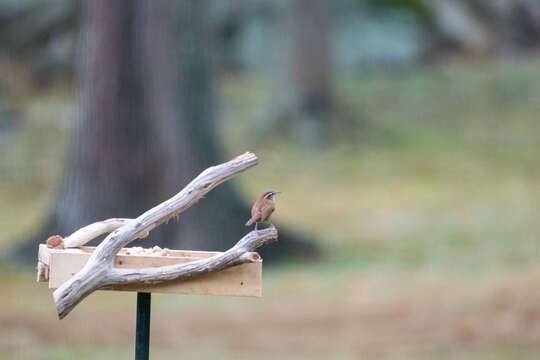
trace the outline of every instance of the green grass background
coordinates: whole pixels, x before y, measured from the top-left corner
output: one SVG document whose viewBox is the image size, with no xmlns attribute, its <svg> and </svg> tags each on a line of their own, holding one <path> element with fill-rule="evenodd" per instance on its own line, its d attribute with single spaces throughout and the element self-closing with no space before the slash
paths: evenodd
<svg viewBox="0 0 540 360">
<path fill-rule="evenodd" d="M 341 114 L 334 120 L 332 139 L 324 143 L 304 145 L 268 125 L 272 96 L 268 82 L 251 76 L 224 76 L 219 83 L 219 128 L 228 158 L 250 149 L 260 157 L 260 165 L 234 180 L 248 203 L 263 189 L 275 188 L 283 192 L 278 199 L 275 225 L 291 227 L 322 247 L 323 257 L 313 262 L 287 262 L 264 271 L 264 299 L 254 299 L 159 296 L 153 297 L 152 358 L 157 359 L 410 359 L 537 359 L 540 355 L 539 233 L 540 165 L 540 63 L 534 59 L 485 62 L 459 62 L 404 71 L 341 74 L 335 78 Z M 33 271 L 1 260 L 3 288 L 0 297 L 0 359 L 132 358 L 133 354 L 135 295 L 99 292 L 84 301 L 65 321 L 56 321 L 50 293 L 43 284 L 35 284 Z M 62 86 L 48 93 L 33 92 L 13 97 L 20 115 L 20 126 L 0 151 L 0 246 L 5 250 L 37 229 L 53 204 L 69 150 L 69 138 L 76 109 L 71 91 Z"/>
</svg>

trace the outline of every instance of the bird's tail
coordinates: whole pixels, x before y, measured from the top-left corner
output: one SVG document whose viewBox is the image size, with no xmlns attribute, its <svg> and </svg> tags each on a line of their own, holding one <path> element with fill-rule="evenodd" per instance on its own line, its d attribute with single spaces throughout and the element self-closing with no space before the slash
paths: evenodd
<svg viewBox="0 0 540 360">
<path fill-rule="evenodd" d="M 254 221 L 253 218 L 250 218 L 245 224 L 245 226 L 250 226 L 252 225 Z"/>
</svg>

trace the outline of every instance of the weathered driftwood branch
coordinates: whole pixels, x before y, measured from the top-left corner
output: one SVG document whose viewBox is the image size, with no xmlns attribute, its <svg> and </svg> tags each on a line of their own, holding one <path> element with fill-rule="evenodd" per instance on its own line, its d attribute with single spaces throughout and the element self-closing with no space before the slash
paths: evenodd
<svg viewBox="0 0 540 360">
<path fill-rule="evenodd" d="M 108 280 L 115 284 L 125 284 L 142 282 L 147 283 L 154 283 L 185 278 L 190 278 L 205 273 L 221 270 L 230 266 L 260 260 L 259 254 L 252 252 L 259 247 L 277 240 L 278 233 L 275 227 L 271 227 L 263 230 L 252 231 L 246 235 L 228 250 L 212 257 L 195 261 L 189 263 L 158 267 L 142 268 L 136 269 L 114 268 L 108 275 Z"/>
<path fill-rule="evenodd" d="M 138 282 L 159 282 L 174 279 L 190 277 L 206 272 L 219 270 L 239 263 L 253 261 L 245 254 L 266 243 L 271 242 L 277 238 L 277 231 L 273 228 L 249 233 L 232 248 L 225 252 L 214 257 L 185 264 L 153 268 L 137 269 L 115 269 L 113 265 L 114 258 L 120 249 L 137 238 L 146 237 L 149 231 L 188 208 L 216 186 L 237 174 L 257 164 L 258 160 L 254 154 L 248 152 L 226 163 L 206 169 L 181 191 L 170 199 L 156 206 L 109 234 L 105 240 L 98 246 L 83 269 L 57 289 L 53 294 L 59 318 L 63 318 L 82 300 L 92 292 L 107 285 Z"/>
<path fill-rule="evenodd" d="M 102 221 L 96 222 L 79 229 L 64 239 L 64 248 L 70 248 L 79 247 L 87 243 L 97 237 L 115 230 L 123 226 L 134 219 L 122 218 L 112 218 Z"/>
<path fill-rule="evenodd" d="M 51 248 L 56 248 L 60 249 L 67 248 L 74 248 L 82 246 L 101 235 L 115 230 L 123 226 L 134 219 L 122 218 L 113 218 L 93 223 L 79 229 L 67 237 L 63 238 L 59 235 L 51 236 L 47 241 L 47 246 Z"/>
</svg>

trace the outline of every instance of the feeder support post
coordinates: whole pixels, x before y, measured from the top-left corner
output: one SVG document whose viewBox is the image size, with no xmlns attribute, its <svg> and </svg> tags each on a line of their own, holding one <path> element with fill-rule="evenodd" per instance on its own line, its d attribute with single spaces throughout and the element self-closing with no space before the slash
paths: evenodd
<svg viewBox="0 0 540 360">
<path fill-rule="evenodd" d="M 151 307 L 151 293 L 137 292 L 137 303 L 136 326 L 135 360 L 148 360 L 149 358 L 150 323 Z"/>
</svg>

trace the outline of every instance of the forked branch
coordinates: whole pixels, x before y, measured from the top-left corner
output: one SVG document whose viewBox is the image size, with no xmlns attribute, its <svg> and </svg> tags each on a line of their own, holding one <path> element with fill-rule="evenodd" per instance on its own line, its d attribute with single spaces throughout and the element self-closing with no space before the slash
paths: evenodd
<svg viewBox="0 0 540 360">
<path fill-rule="evenodd" d="M 92 292 L 105 286 L 139 282 L 154 283 L 183 278 L 189 278 L 207 272 L 220 270 L 233 265 L 254 261 L 250 252 L 262 245 L 277 240 L 277 230 L 273 228 L 250 232 L 233 247 L 227 251 L 213 257 L 188 263 L 153 268 L 133 269 L 120 269 L 114 268 L 114 258 L 118 251 L 137 238 L 146 237 L 151 230 L 187 209 L 212 189 L 223 182 L 257 164 L 258 160 L 254 154 L 248 152 L 226 163 L 206 169 L 181 191 L 170 199 L 156 206 L 109 234 L 105 239 L 96 249 L 84 267 L 69 280 L 60 286 L 53 294 L 59 318 L 63 318 L 81 301 Z"/>
</svg>

